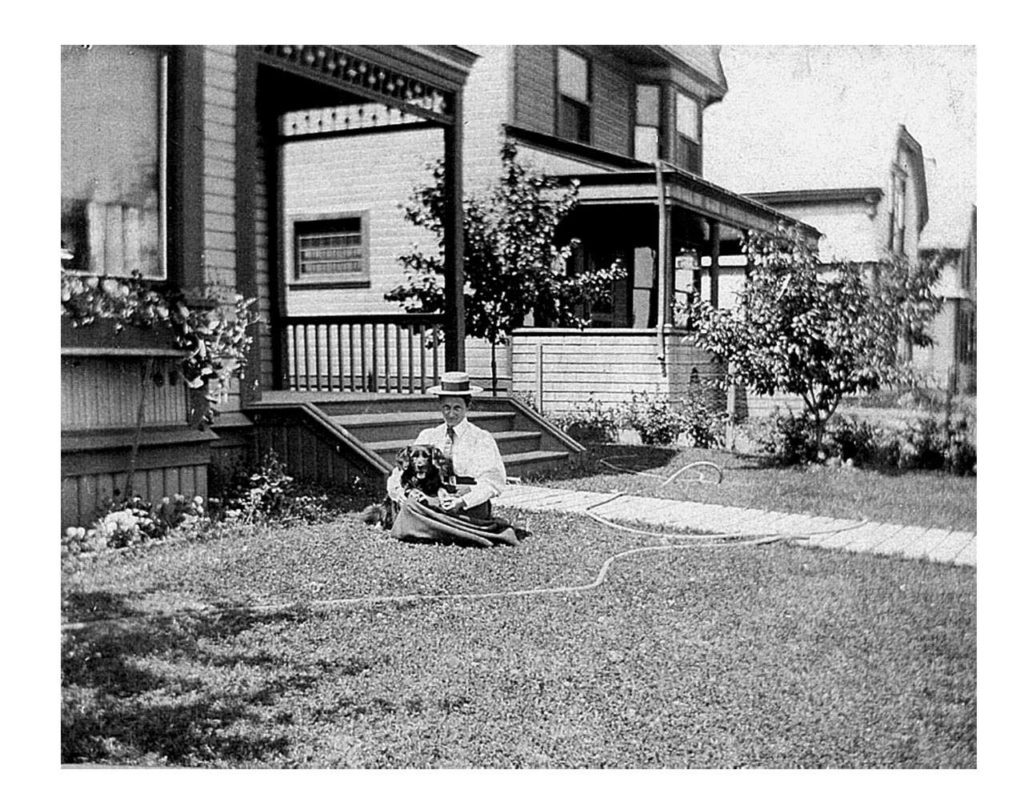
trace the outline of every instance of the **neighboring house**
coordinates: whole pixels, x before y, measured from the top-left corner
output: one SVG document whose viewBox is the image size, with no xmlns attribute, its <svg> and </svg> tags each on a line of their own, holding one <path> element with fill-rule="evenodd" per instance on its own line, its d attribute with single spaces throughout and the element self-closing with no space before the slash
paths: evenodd
<svg viewBox="0 0 1024 802">
<path fill-rule="evenodd" d="M 975 394 L 977 390 L 977 210 L 975 206 L 971 211 L 966 233 L 961 243 L 945 246 L 929 243 L 921 247 L 921 259 L 940 258 L 944 265 L 937 290 L 945 302 L 930 326 L 933 346 L 927 349 L 918 349 L 914 355 L 919 368 L 929 372 L 943 385 L 960 394 Z"/>
<path fill-rule="evenodd" d="M 579 237 L 583 246 L 570 270 L 579 271 L 620 261 L 628 275 L 615 286 L 611 302 L 589 310 L 593 323 L 585 331 L 545 328 L 542 321 L 515 332 L 499 363 L 500 387 L 531 398 L 546 412 L 559 412 L 590 397 L 618 403 L 641 389 L 678 398 L 692 384 L 722 370 L 689 342 L 686 331 L 672 326 L 675 307 L 700 295 L 719 303 L 719 262 L 739 252 L 740 235 L 750 229 L 766 229 L 791 216 L 702 179 L 703 112 L 727 93 L 726 81 L 715 46 L 624 45 L 620 46 L 504 45 L 469 47 L 478 56 L 465 85 L 464 187 L 467 193 L 481 193 L 498 178 L 500 143 L 514 140 L 522 161 L 549 175 L 579 181 L 580 206 L 563 225 L 565 237 Z M 441 151 L 438 133 L 411 127 L 385 138 L 359 123 L 338 124 L 339 109 L 318 109 L 290 116 L 283 128 L 285 304 L 289 314 L 315 319 L 338 314 L 393 314 L 397 307 L 383 302 L 383 295 L 403 280 L 397 256 L 430 241 L 403 219 L 401 205 L 418 185 L 428 182 L 427 162 Z M 364 249 L 346 268 L 347 280 L 313 281 L 289 244 L 309 222 L 326 219 L 363 236 Z M 490 354 L 485 343 L 467 344 L 467 365 L 477 380 L 490 381 Z M 303 374 L 291 379 L 302 386 Z"/>
<path fill-rule="evenodd" d="M 815 227 L 823 234 L 818 247 L 824 263 L 842 260 L 869 264 L 894 255 L 918 264 L 922 259 L 940 257 L 950 261 L 935 289 L 946 302 L 929 329 L 934 342 L 931 347 L 907 347 L 913 364 L 928 380 L 944 388 L 951 382 L 958 391 L 973 386 L 973 347 L 972 330 L 974 309 L 970 269 L 961 265 L 968 249 L 958 242 L 956 247 L 924 246 L 929 214 L 926 168 L 922 147 L 903 125 L 898 125 L 894 137 L 876 144 L 877 152 L 845 164 L 838 162 L 832 178 L 836 185 L 749 193 L 750 197 L 778 209 Z"/>
<path fill-rule="evenodd" d="M 98 503 L 123 487 L 140 395 L 141 367 L 153 359 L 153 381 L 145 386 L 143 428 L 134 489 L 149 500 L 178 492 L 206 495 L 210 478 L 273 448 L 296 477 L 330 483 L 383 480 L 395 451 L 437 416 L 421 393 L 443 370 L 463 367 L 465 322 L 461 293 L 451 293 L 445 314 L 417 317 L 398 314 L 310 320 L 295 316 L 284 303 L 294 283 L 305 289 L 326 287 L 355 292 L 366 280 L 368 237 L 384 230 L 371 215 L 315 215 L 286 223 L 281 189 L 289 183 L 290 167 L 281 156 L 284 121 L 299 110 L 322 108 L 345 109 L 336 126 L 363 125 L 385 106 L 390 110 L 371 122 L 386 132 L 378 141 L 400 140 L 412 127 L 433 137 L 445 164 L 449 193 L 461 196 L 464 82 L 476 55 L 458 46 L 70 46 L 62 48 L 62 268 L 112 281 L 138 270 L 155 288 L 176 288 L 197 301 L 211 288 L 257 298 L 260 315 L 248 371 L 227 399 L 212 430 L 198 431 L 186 425 L 185 388 L 176 367 L 183 354 L 153 331 L 131 330 L 115 337 L 102 323 L 75 329 L 62 322 L 61 486 L 63 526 L 90 523 Z M 511 472 L 524 471 L 579 451 L 579 446 L 516 404 L 500 400 L 481 404 L 480 420 L 498 430 Z M 462 209 L 454 203 L 444 224 L 447 281 L 461 286 Z M 433 331 L 447 333 L 444 353 L 431 347 Z M 387 199 L 392 208 L 403 198 L 404 190 Z M 360 175 L 375 176 L 372 163 Z"/>
</svg>

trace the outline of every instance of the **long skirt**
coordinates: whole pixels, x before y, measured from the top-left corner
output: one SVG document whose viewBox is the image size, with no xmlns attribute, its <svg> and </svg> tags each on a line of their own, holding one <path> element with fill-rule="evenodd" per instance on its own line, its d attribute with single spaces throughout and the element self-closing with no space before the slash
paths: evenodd
<svg viewBox="0 0 1024 802">
<path fill-rule="evenodd" d="M 454 514 L 450 514 L 411 499 L 404 499 L 391 529 L 392 536 L 404 541 L 450 543 L 461 545 L 492 546 L 501 544 L 518 545 L 519 541 L 513 528 L 507 520 L 491 516 L 489 503 Z"/>
</svg>

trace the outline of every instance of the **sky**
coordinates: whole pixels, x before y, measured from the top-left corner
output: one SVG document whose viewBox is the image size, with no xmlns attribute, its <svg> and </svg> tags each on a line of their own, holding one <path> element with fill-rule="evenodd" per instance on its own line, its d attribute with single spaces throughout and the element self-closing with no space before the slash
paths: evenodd
<svg viewBox="0 0 1024 802">
<path fill-rule="evenodd" d="M 829 46 L 723 45 L 721 57 L 729 89 L 724 100 L 707 108 L 704 118 L 705 177 L 736 192 L 885 185 L 886 166 L 895 146 L 897 125 L 903 123 L 924 151 L 930 219 L 923 233 L 923 244 L 962 245 L 971 205 L 976 203 L 976 57 L 972 46 L 901 45 Z"/>
</svg>

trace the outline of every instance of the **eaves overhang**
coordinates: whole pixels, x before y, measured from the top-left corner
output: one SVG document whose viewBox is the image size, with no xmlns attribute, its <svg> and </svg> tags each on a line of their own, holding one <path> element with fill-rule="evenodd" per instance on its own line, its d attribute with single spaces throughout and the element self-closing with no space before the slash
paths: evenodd
<svg viewBox="0 0 1024 802">
<path fill-rule="evenodd" d="M 686 209 L 706 218 L 742 231 L 753 230 L 768 230 L 780 223 L 797 228 L 816 242 L 822 234 L 813 227 L 763 203 L 741 195 L 676 167 L 667 164 L 662 168 L 667 205 Z M 600 173 L 590 173 L 562 177 L 576 181 L 579 188 L 579 201 L 582 206 L 617 204 L 657 203 L 659 198 L 656 169 L 651 168 Z"/>
<path fill-rule="evenodd" d="M 875 206 L 883 196 L 883 190 L 879 187 L 842 187 L 840 188 L 806 189 L 784 190 L 767 192 L 745 193 L 746 197 L 769 206 L 780 205 L 847 203 L 861 202 Z"/>
</svg>

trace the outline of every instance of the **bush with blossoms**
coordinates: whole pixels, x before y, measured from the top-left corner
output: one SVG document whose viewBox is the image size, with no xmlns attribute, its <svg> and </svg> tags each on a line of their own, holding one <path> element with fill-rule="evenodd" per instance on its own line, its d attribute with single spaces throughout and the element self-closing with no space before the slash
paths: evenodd
<svg viewBox="0 0 1024 802">
<path fill-rule="evenodd" d="M 62 535 L 62 556 L 72 558 L 83 554 L 143 545 L 171 538 L 203 538 L 220 536 L 232 532 L 250 532 L 270 524 L 318 523 L 332 518 L 337 510 L 328 496 L 297 485 L 278 456 L 271 451 L 251 470 L 235 481 L 224 496 L 206 501 L 200 496 L 177 494 L 166 496 L 152 504 L 138 496 L 105 501 L 97 518 L 89 527 L 68 527 Z M 361 493 L 361 483 L 357 478 L 347 490 L 352 494 Z"/>
<path fill-rule="evenodd" d="M 189 497 L 182 494 L 173 494 L 152 505 L 136 495 L 130 499 L 107 502 L 97 520 L 89 527 L 67 527 L 62 538 L 62 556 L 74 556 L 84 553 L 131 547 L 175 535 L 199 534 L 210 526 L 211 520 L 204 507 L 204 499 L 200 496 Z"/>
</svg>

